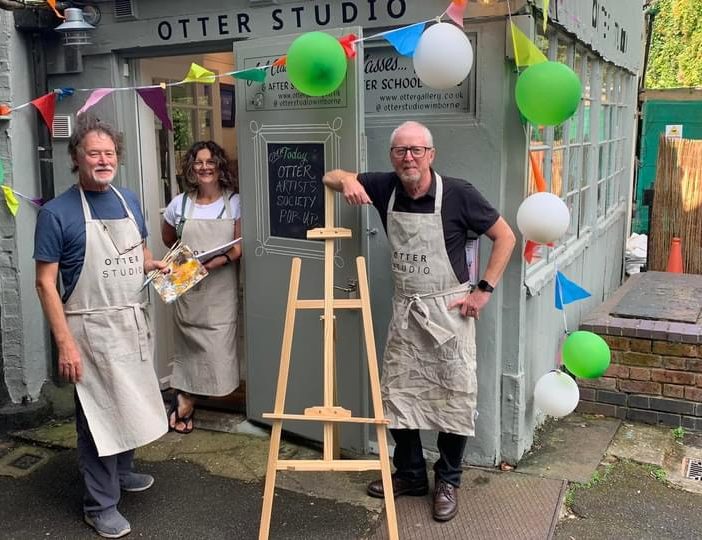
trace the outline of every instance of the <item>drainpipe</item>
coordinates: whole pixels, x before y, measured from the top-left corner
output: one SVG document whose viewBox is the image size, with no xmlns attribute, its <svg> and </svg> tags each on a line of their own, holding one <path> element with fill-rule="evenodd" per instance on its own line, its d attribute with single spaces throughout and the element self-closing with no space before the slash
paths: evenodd
<svg viewBox="0 0 702 540">
<path fill-rule="evenodd" d="M 53 199 L 55 195 L 54 184 L 53 157 L 53 151 L 51 135 L 40 115 L 36 115 L 36 122 L 37 152 L 39 163 L 40 189 L 40 196 L 45 201 Z M 33 65 L 33 87 L 35 96 L 41 96 L 48 93 L 46 58 L 42 41 L 42 35 L 38 32 L 32 32 L 30 37 L 31 53 L 34 60 Z M 50 347 L 51 361 L 50 368 L 51 378 L 54 382 L 58 380 L 57 366 L 58 352 L 52 333 L 50 337 L 51 343 Z"/>
</svg>

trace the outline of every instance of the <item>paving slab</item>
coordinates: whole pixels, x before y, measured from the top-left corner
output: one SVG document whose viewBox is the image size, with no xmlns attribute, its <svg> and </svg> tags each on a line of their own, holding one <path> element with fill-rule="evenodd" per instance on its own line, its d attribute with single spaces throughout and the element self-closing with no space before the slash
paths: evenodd
<svg viewBox="0 0 702 540">
<path fill-rule="evenodd" d="M 674 441 L 670 427 L 630 423 L 623 423 L 608 449 L 608 453 L 619 458 L 660 466 L 663 466 L 666 452 L 670 450 Z"/>
<path fill-rule="evenodd" d="M 544 478 L 562 479 L 574 482 L 588 482 L 600 463 L 621 422 L 619 419 L 578 414 L 572 414 L 564 418 L 547 423 L 538 434 L 532 449 L 519 463 L 517 469 L 521 473 L 530 474 Z"/>
</svg>

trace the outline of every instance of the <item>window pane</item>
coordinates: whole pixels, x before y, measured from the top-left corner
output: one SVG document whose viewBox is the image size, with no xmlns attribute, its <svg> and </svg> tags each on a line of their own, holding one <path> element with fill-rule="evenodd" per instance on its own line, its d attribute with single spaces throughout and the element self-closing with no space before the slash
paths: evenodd
<svg viewBox="0 0 702 540">
<path fill-rule="evenodd" d="M 582 163 L 581 156 L 582 148 L 577 146 L 570 147 L 568 160 L 569 164 L 569 176 L 566 190 L 569 192 L 580 189 L 581 184 L 581 169 Z"/>
<path fill-rule="evenodd" d="M 559 196 L 563 197 L 563 158 L 564 150 L 562 149 L 554 149 L 552 153 L 551 180 L 551 192 Z"/>
<path fill-rule="evenodd" d="M 212 89 L 213 85 L 209 84 L 197 84 L 198 90 L 198 106 L 212 106 Z"/>
<path fill-rule="evenodd" d="M 591 90 L 592 68 L 592 62 L 589 57 L 585 56 L 583 59 L 583 76 L 582 80 L 583 92 L 584 97 L 588 100 L 592 99 Z"/>
<path fill-rule="evenodd" d="M 584 99 L 582 103 L 583 111 L 583 142 L 591 142 L 591 103 L 589 99 Z"/>
<path fill-rule="evenodd" d="M 212 111 L 201 110 L 199 116 L 200 120 L 199 125 L 199 130 L 198 132 L 200 140 L 209 140 L 213 138 L 212 127 Z"/>
<path fill-rule="evenodd" d="M 578 232 L 579 204 L 579 196 L 577 192 L 568 197 L 565 202 L 570 212 L 570 224 L 566 234 L 567 237 L 577 236 Z"/>
<path fill-rule="evenodd" d="M 580 192 L 580 198 L 579 202 L 580 206 L 579 215 L 578 232 L 579 236 L 587 226 L 587 209 L 589 198 L 590 191 L 589 187 Z"/>
<path fill-rule="evenodd" d="M 561 146 L 564 144 L 563 136 L 564 132 L 564 128 L 565 124 L 560 124 L 553 127 L 553 139 L 554 137 L 553 143 L 554 147 Z"/>
<path fill-rule="evenodd" d="M 602 144 L 599 146 L 598 165 L 598 179 L 601 180 L 607 177 L 608 154 L 608 148 L 607 144 Z"/>
<path fill-rule="evenodd" d="M 195 101 L 194 98 L 195 84 L 183 84 L 183 85 L 170 86 L 171 96 L 171 103 L 178 105 L 193 105 Z"/>
<path fill-rule="evenodd" d="M 568 59 L 568 47 L 567 43 L 559 40 L 558 42 L 556 54 L 556 61 L 566 64 L 569 64 Z"/>
</svg>

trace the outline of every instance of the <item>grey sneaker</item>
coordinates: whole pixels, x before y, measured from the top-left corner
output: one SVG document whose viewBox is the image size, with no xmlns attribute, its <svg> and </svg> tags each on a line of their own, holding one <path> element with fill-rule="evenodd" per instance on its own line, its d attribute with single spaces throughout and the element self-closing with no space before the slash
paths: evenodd
<svg viewBox="0 0 702 540">
<path fill-rule="evenodd" d="M 90 526 L 101 536 L 107 538 L 120 538 L 130 533 L 131 529 L 129 522 L 122 516 L 116 508 L 94 514 L 84 514 L 84 520 Z"/>
<path fill-rule="evenodd" d="M 126 475 L 120 476 L 120 487 L 123 491 L 130 492 L 139 492 L 147 490 L 153 485 L 155 481 L 153 476 L 146 474 L 131 472 Z"/>
</svg>

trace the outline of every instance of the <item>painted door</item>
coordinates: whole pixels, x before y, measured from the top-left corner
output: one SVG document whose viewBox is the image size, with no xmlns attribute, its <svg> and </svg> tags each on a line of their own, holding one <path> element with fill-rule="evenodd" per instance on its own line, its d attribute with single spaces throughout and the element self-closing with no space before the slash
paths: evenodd
<svg viewBox="0 0 702 540">
<path fill-rule="evenodd" d="M 336 168 L 362 171 L 364 164 L 362 155 L 363 115 L 361 83 L 362 50 L 359 45 L 357 58 L 348 61 L 347 76 L 339 88 L 327 96 L 312 97 L 301 94 L 290 84 L 284 67 L 269 67 L 264 83 L 240 80 L 236 84 L 236 120 L 238 128 L 238 153 L 242 203 L 243 265 L 246 356 L 248 360 L 247 375 L 247 414 L 252 421 L 264 422 L 260 415 L 273 410 L 292 257 L 300 257 L 302 261 L 299 298 L 323 299 L 323 241 L 306 241 L 306 230 L 324 226 L 324 192 L 322 177 L 325 171 Z M 323 348 L 321 311 L 304 310 L 297 312 L 285 407 L 285 413 L 302 413 L 305 408 L 323 404 Z M 336 370 L 337 404 L 351 410 L 354 416 L 368 415 L 367 376 L 359 313 L 343 311 L 336 313 Z M 336 226 L 351 228 L 354 238 L 337 241 L 335 260 L 335 283 L 339 299 L 354 292 L 345 291 L 356 278 L 355 258 L 361 254 L 361 211 L 335 197 Z M 271 64 L 285 54 L 296 35 L 283 37 L 254 39 L 234 44 L 235 65 L 238 70 Z M 365 451 L 367 435 L 363 426 L 341 427 L 341 447 Z M 322 440 L 321 423 L 285 422 L 284 429 L 315 440 Z M 337 38 L 350 33 L 361 35 L 360 29 L 354 28 L 326 31 Z"/>
</svg>

